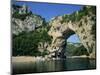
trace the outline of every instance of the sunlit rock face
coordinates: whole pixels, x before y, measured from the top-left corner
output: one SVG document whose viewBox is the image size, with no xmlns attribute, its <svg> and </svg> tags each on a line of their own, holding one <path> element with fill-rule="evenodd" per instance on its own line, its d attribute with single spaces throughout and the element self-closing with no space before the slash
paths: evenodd
<svg viewBox="0 0 100 75">
<path fill-rule="evenodd" d="M 16 35 L 17 35 L 22 32 L 29 32 L 34 30 L 39 27 L 43 25 L 44 19 L 37 15 L 33 14 L 29 16 L 26 16 L 24 20 L 18 19 L 20 18 L 14 18 L 13 16 L 12 21 L 12 33 Z"/>
<path fill-rule="evenodd" d="M 11 18 L 12 27 L 11 25 L 12 29 L 12 33 L 16 35 L 17 35 L 23 32 L 28 32 L 32 31 L 41 26 L 44 24 L 45 19 L 43 18 L 39 15 L 33 14 L 29 9 L 28 11 L 28 6 L 26 6 L 25 4 L 21 6 L 16 5 L 12 5 L 12 9 L 11 7 L 12 11 L 12 14 L 11 12 L 12 16 L 12 20 Z"/>
<path fill-rule="evenodd" d="M 87 52 L 91 55 L 89 56 L 95 57 L 95 52 L 96 42 L 95 44 L 96 40 L 96 16 L 95 7 L 88 6 L 86 7 L 82 7 L 84 8 L 79 11 L 70 15 L 59 16 L 54 18 L 49 24 L 51 25 L 51 27 L 48 33 L 49 35 L 53 37 L 53 38 L 50 51 L 52 53 L 57 52 L 59 57 L 59 51 L 60 53 L 60 54 L 65 55 L 64 53 L 64 49 L 66 42 L 65 44 L 65 40 L 69 38 L 71 35 L 76 34 L 78 35 L 81 42 L 87 50 Z"/>
</svg>

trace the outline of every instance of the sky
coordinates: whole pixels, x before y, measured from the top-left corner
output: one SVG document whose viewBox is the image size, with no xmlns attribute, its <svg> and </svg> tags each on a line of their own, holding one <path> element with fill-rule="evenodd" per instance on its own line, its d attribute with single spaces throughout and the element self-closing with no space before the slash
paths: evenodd
<svg viewBox="0 0 100 75">
<path fill-rule="evenodd" d="M 49 3 L 45 3 L 41 2 L 43 3 L 35 2 L 15 2 L 16 5 L 20 5 L 20 6 L 24 4 L 27 5 L 32 12 L 33 13 L 39 15 L 40 15 L 44 18 L 46 18 L 44 19 L 48 22 L 49 21 L 54 17 L 66 14 L 70 14 L 81 9 L 83 7 L 81 5 L 77 5 L 67 4 L 59 4 Z M 72 42 L 77 43 L 75 42 L 80 42 L 77 35 L 75 34 L 76 35 L 72 35 L 68 40 L 68 42 Z"/>
<path fill-rule="evenodd" d="M 44 19 L 45 17 L 46 21 L 48 21 L 52 18 L 56 16 L 67 14 L 70 14 L 76 11 L 81 10 L 79 9 L 83 6 L 79 5 L 75 5 L 65 4 L 57 4 L 45 3 L 31 2 L 16 2 L 15 4 L 19 5 L 23 5 L 23 4 L 27 5 L 32 12 L 36 14 L 41 15 Z"/>
<path fill-rule="evenodd" d="M 67 39 L 67 42 L 78 43 L 80 43 L 80 41 L 79 37 L 75 34 L 71 36 Z"/>
</svg>

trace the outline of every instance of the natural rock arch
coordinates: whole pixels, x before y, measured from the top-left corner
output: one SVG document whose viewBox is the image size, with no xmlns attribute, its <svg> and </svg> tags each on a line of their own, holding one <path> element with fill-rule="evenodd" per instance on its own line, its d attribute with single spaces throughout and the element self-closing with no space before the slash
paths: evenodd
<svg viewBox="0 0 100 75">
<path fill-rule="evenodd" d="M 83 7 L 83 9 L 78 12 L 76 12 L 70 15 L 59 16 L 54 18 L 49 24 L 51 27 L 48 33 L 51 37 L 52 35 L 53 40 L 52 41 L 51 48 L 48 50 L 51 52 L 50 56 L 53 55 L 55 55 L 55 51 L 56 53 L 59 57 L 59 53 L 63 53 L 61 55 L 62 58 L 64 55 L 64 46 L 66 45 L 65 40 L 66 39 L 68 39 L 71 35 L 76 34 L 78 35 L 80 40 L 83 45 L 87 50 L 87 51 L 90 55 L 91 56 L 95 57 L 96 41 L 96 31 L 95 33 L 96 29 L 96 13 L 95 15 L 96 11 L 94 10 L 95 8 L 96 7 L 88 6 L 87 7 Z"/>
</svg>

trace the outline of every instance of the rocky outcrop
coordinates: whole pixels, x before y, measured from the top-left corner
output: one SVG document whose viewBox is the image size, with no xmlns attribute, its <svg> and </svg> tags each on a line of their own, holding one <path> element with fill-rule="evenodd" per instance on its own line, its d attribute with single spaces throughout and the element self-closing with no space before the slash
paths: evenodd
<svg viewBox="0 0 100 75">
<path fill-rule="evenodd" d="M 21 6 L 17 5 L 13 4 L 15 5 L 12 5 L 12 17 L 11 22 L 12 20 L 12 27 L 11 25 L 12 29 L 12 33 L 16 35 L 18 35 L 20 33 L 25 32 L 29 32 L 35 30 L 35 29 L 44 25 L 45 19 L 43 18 L 39 15 L 33 14 L 28 8 L 28 6 L 24 5 Z"/>
<path fill-rule="evenodd" d="M 49 45 L 51 41 L 51 39 L 47 32 L 48 32 L 49 26 L 45 25 L 47 24 L 44 18 L 43 18 L 39 15 L 37 15 L 33 13 L 30 11 L 28 11 L 28 7 L 24 5 L 23 6 L 13 5 L 12 8 L 12 18 L 11 20 L 12 24 L 11 28 L 12 26 L 13 42 L 13 54 L 14 56 L 21 55 L 28 55 L 39 56 L 43 56 L 48 54 L 48 48 L 50 47 Z"/>
<path fill-rule="evenodd" d="M 53 37 L 52 43 L 51 45 L 51 49 L 49 51 L 52 53 L 50 54 L 52 58 L 52 56 L 56 51 L 56 54 L 59 56 L 60 53 L 62 58 L 63 55 L 64 57 L 64 49 L 66 44 L 65 40 L 69 38 L 71 35 L 76 34 L 78 35 L 81 42 L 87 50 L 87 51 L 91 56 L 93 52 L 93 56 L 91 57 L 95 57 L 96 43 L 96 31 L 95 33 L 96 29 L 96 13 L 94 5 L 93 7 L 91 6 L 86 6 L 85 8 L 84 6 L 82 10 L 81 8 L 81 10 L 74 13 L 70 15 L 59 16 L 54 18 L 49 24 L 50 26 L 51 24 L 51 27 L 48 33 L 49 35 Z"/>
<path fill-rule="evenodd" d="M 44 52 L 44 50 L 48 50 L 49 46 L 49 43 L 47 42 L 39 42 L 38 45 L 38 49 L 40 52 Z"/>
<path fill-rule="evenodd" d="M 12 20 L 12 33 L 16 35 L 17 35 L 22 32 L 28 32 L 32 31 L 41 26 L 44 24 L 44 19 L 37 15 L 33 14 L 29 16 L 26 16 L 24 20 L 23 20 L 16 18 L 13 17 Z"/>
</svg>

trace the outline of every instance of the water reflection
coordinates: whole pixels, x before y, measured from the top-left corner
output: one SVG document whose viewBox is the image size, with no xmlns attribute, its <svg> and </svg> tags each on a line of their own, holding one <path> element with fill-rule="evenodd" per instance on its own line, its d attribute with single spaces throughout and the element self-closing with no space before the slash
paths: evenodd
<svg viewBox="0 0 100 75">
<path fill-rule="evenodd" d="M 47 72 L 62 71 L 78 70 L 93 69 L 95 69 L 96 68 L 95 64 L 96 66 L 95 61 L 96 60 L 91 60 L 83 58 L 78 59 L 80 58 L 76 59 L 75 58 L 73 59 L 59 60 L 44 61 L 33 62 L 23 63 L 13 63 L 13 73 L 17 74 L 20 73 L 20 74 L 23 73 L 34 73 Z"/>
</svg>

